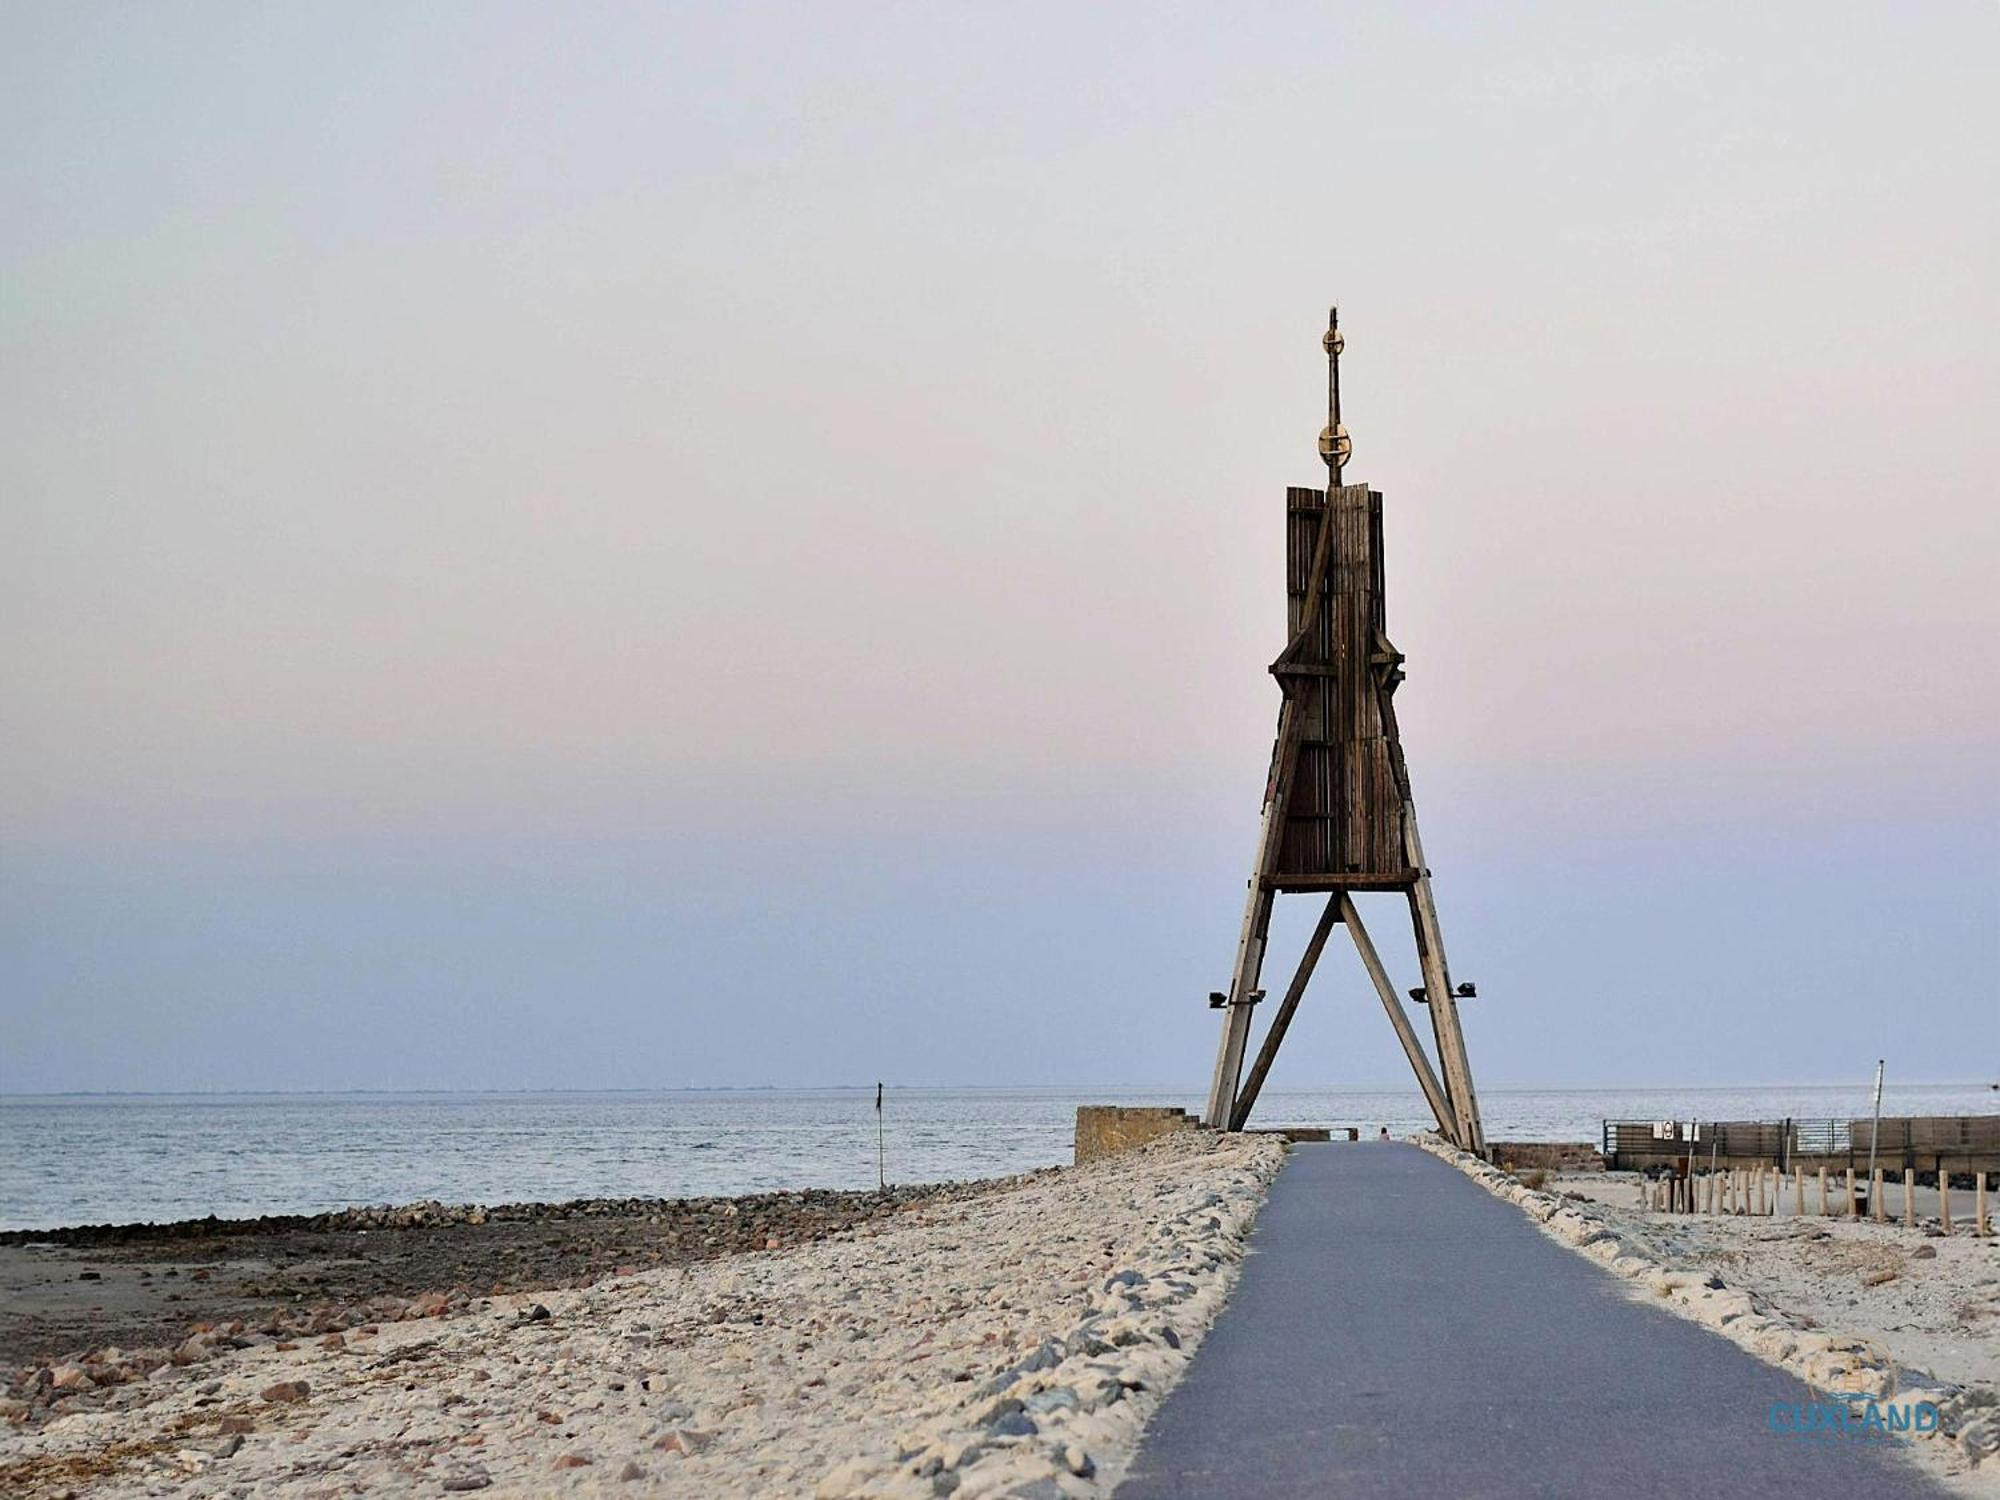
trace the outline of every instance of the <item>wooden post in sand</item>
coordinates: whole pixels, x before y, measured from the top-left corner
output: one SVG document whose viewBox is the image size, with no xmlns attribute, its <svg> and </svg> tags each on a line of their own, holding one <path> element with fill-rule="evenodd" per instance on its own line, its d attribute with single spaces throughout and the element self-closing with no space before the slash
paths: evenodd
<svg viewBox="0 0 2000 1500">
<path fill-rule="evenodd" d="M 1884 1193 L 1884 1172 L 1878 1167 L 1873 1173 L 1870 1188 L 1870 1195 L 1872 1216 L 1876 1223 L 1886 1223 L 1886 1205 Z"/>
<path fill-rule="evenodd" d="M 1845 1173 L 1847 1216 L 1852 1220 L 1859 1218 L 1859 1206 L 1856 1188 L 1856 1174 L 1854 1168 L 1848 1167 Z"/>
<path fill-rule="evenodd" d="M 1805 1175 L 1803 1166 L 1795 1166 L 1794 1173 L 1795 1179 L 1792 1209 L 1793 1216 L 1802 1215 L 1805 1211 Z"/>
<path fill-rule="evenodd" d="M 1953 1229 L 1949 1194 L 1950 1190 L 1948 1174 L 1940 1158 L 1938 1162 L 1937 1177 L 1939 1201 L 1939 1223 L 1941 1231 L 1947 1235 L 1951 1234 Z"/>
<path fill-rule="evenodd" d="M 1913 1169 L 1906 1167 L 1903 1174 L 1904 1216 L 1905 1227 L 1914 1230 L 1916 1226 L 1915 1195 L 1915 1174 Z"/>
<path fill-rule="evenodd" d="M 1982 1170 L 1977 1176 L 1975 1188 L 1975 1234 L 1982 1238 L 1990 1237 L 1991 1231 L 1987 1203 L 1987 1174 Z"/>
<path fill-rule="evenodd" d="M 1826 1169 L 1823 1164 L 1818 1170 L 1818 1214 L 1824 1217 L 1828 1211 L 1827 1178 Z"/>
</svg>

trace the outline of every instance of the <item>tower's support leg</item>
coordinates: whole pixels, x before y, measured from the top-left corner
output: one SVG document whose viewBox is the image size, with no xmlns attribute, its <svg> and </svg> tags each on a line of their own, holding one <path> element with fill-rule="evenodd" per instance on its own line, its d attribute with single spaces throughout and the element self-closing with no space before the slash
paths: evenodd
<svg viewBox="0 0 2000 1500">
<path fill-rule="evenodd" d="M 1274 897 L 1261 878 L 1261 869 L 1252 878 L 1231 983 L 1225 1004 L 1222 1035 L 1204 1119 L 1205 1125 L 1215 1129 L 1232 1129 L 1236 1093 L 1243 1062 Z"/>
<path fill-rule="evenodd" d="M 1439 1081 L 1350 896 L 1343 892 L 1338 897 L 1341 921 L 1345 924 L 1438 1123 L 1440 1131 L 1448 1137 L 1456 1137 L 1456 1113 Z"/>
<path fill-rule="evenodd" d="M 1235 1103 L 1275 893 L 1266 879 L 1275 867 L 1283 837 L 1285 816 L 1303 723 L 1297 702 L 1288 695 L 1281 707 L 1271 765 L 1267 778 L 1255 860 L 1246 898 L 1244 920 L 1225 1006 L 1223 1030 L 1203 1123 L 1214 1129 L 1231 1129 Z"/>
<path fill-rule="evenodd" d="M 1405 803 L 1406 839 L 1411 864 L 1419 873 L 1408 894 L 1413 923 L 1437 1045 L 1439 1060 L 1456 1127 L 1450 1134 L 1460 1148 L 1484 1156 L 1485 1140 L 1460 1022 L 1450 981 L 1442 937 L 1412 805 Z"/>
<path fill-rule="evenodd" d="M 1229 1129 L 1242 1130 L 1267 1076 L 1333 927 L 1340 918 L 1340 895 L 1330 897 L 1308 942 L 1294 976 L 1270 1024 L 1257 1056 L 1233 1106 Z"/>
</svg>

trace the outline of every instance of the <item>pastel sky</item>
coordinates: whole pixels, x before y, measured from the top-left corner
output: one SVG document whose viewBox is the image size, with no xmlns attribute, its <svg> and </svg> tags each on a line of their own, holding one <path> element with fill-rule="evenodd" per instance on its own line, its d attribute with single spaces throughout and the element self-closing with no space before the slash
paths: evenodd
<svg viewBox="0 0 2000 1500">
<path fill-rule="evenodd" d="M 2000 1079 L 2000 862 L 1995 855 L 2000 434 L 2000 7 L 1974 1 L 1901 6 L 871 5 L 5 5 L 0 23 L 0 1090 L 903 1083 L 1206 1084 L 1276 704 L 1284 486 L 1317 482 L 1325 306 L 1341 302 L 1353 477 L 1386 493 L 1391 634 L 1411 662 L 1398 702 L 1455 972 L 1481 989 L 1466 1019 L 1475 1071 L 1489 1086 L 1804 1081 Z M 1350 954 L 1333 949 L 1272 1086 L 1402 1081 L 1401 1060 Z M 1375 928 L 1401 984 L 1418 982 L 1394 905 Z M 1302 903 L 1279 922 L 1277 984 L 1313 915 Z"/>
</svg>

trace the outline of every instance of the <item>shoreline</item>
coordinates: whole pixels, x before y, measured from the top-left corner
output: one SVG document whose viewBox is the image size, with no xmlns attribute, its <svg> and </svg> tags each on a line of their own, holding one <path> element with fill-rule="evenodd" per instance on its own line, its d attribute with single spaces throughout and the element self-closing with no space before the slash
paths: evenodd
<svg viewBox="0 0 2000 1500">
<path fill-rule="evenodd" d="M 747 1251 L 816 1241 L 885 1215 L 979 1195 L 1023 1179 L 1007 1177 L 853 1192 L 821 1190 L 675 1199 L 589 1199 L 487 1206 L 419 1203 L 241 1220 L 197 1219 L 160 1224 L 95 1225 L 0 1234 L 0 1396 L 38 1403 L 23 1385 L 39 1365 L 83 1365 L 108 1347 L 130 1352 L 112 1364 L 108 1384 L 143 1376 L 193 1339 L 223 1328 L 226 1341 L 313 1337 L 365 1323 L 465 1307 L 476 1297 L 551 1290 L 589 1283 L 620 1270 L 690 1264 Z"/>
<path fill-rule="evenodd" d="M 210 1215 L 162 1221 L 97 1222 L 42 1229 L 0 1229 L 0 1249 L 47 1243 L 76 1248 L 139 1243 L 150 1239 L 181 1240 L 217 1235 L 246 1235 L 297 1230 L 328 1232 L 511 1222 L 554 1222 L 568 1219 L 638 1214 L 681 1206 L 792 1200 L 848 1200 L 966 1189 L 1035 1174 L 1027 1173 L 893 1185 L 883 1189 L 838 1189 L 808 1188 L 729 1194 L 569 1198 L 487 1204 L 470 1202 L 449 1204 L 431 1198 L 396 1204 L 360 1204 L 310 1213 L 275 1213 L 235 1219 Z"/>
</svg>

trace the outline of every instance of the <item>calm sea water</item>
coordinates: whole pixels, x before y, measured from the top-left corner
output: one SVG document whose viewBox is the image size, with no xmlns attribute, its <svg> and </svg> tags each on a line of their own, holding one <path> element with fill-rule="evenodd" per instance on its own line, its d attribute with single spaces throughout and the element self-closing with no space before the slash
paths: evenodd
<svg viewBox="0 0 2000 1500">
<path fill-rule="evenodd" d="M 811 1187 L 866 1188 L 877 1180 L 873 1089 L 732 1092 L 0 1097 L 0 1229 L 310 1211 L 367 1203 L 536 1201 L 586 1196 L 696 1196 Z M 1000 1175 L 1068 1161 L 1076 1106 L 1082 1102 L 1200 1106 L 1198 1096 L 1172 1091 L 1021 1089 L 890 1089 L 883 1118 L 886 1170 L 892 1183 Z M 1481 1091 L 1488 1136 L 1499 1139 L 1596 1140 L 1602 1119 L 1849 1117 L 1867 1113 L 1868 1090 L 1859 1086 L 1731 1089 Z M 1430 1123 L 1417 1091 L 1326 1090 L 1267 1093 L 1254 1123 L 1387 1127 L 1398 1133 Z M 1885 1114 L 2000 1112 L 2000 1096 L 1983 1085 L 1902 1085 L 1885 1092 Z"/>
</svg>

